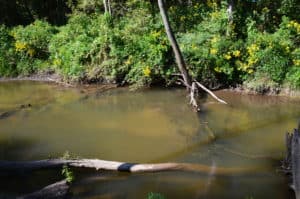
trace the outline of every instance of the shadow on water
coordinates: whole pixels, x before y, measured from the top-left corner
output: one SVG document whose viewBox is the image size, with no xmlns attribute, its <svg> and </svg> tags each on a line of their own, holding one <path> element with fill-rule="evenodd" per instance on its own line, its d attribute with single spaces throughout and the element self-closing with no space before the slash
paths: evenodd
<svg viewBox="0 0 300 199">
<path fill-rule="evenodd" d="M 35 147 L 36 141 L 31 139 L 21 138 L 12 137 L 8 136 L 7 137 L 5 136 L 0 138 L 0 159 L 3 160 L 25 160 L 29 157 L 26 156 L 26 153 L 30 151 Z"/>
</svg>

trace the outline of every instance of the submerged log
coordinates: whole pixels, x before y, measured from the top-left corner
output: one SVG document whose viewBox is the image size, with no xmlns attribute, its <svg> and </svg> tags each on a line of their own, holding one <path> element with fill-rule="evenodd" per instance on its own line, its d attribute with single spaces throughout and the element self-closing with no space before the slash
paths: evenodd
<svg viewBox="0 0 300 199">
<path fill-rule="evenodd" d="M 62 181 L 49 185 L 40 190 L 23 196 L 17 197 L 17 199 L 65 199 L 68 197 L 69 189 L 70 188 L 66 180 L 62 180 Z"/>
<path fill-rule="evenodd" d="M 283 167 L 285 172 L 289 175 L 291 175 L 292 181 L 291 187 L 294 191 L 296 196 L 296 199 L 300 199 L 300 123 L 299 121 L 298 128 L 299 129 L 294 129 L 294 131 L 292 134 L 288 133 L 286 135 L 286 141 L 287 153 L 285 158 L 283 162 Z"/>
<path fill-rule="evenodd" d="M 6 173 L 12 172 L 13 173 L 17 172 L 24 173 L 44 169 L 57 168 L 61 168 L 65 165 L 70 167 L 81 168 L 87 168 L 99 170 L 115 171 L 135 173 L 150 172 L 178 171 L 182 171 L 203 173 L 207 173 L 211 172 L 211 166 L 199 164 L 185 163 L 163 163 L 145 164 L 131 163 L 112 161 L 103 160 L 95 159 L 73 159 L 69 160 L 61 159 L 48 159 L 50 160 L 26 161 L 0 161 L 0 171 Z M 239 174 L 261 171 L 263 168 L 252 167 L 248 168 L 232 168 L 218 167 L 214 165 L 214 174 L 218 175 Z"/>
<path fill-rule="evenodd" d="M 19 111 L 23 109 L 29 108 L 33 106 L 30 104 L 24 104 L 22 105 L 21 105 L 17 108 L 13 110 L 8 111 L 1 113 L 0 114 L 0 120 L 3 119 L 5 119 L 12 116 L 18 112 Z"/>
</svg>

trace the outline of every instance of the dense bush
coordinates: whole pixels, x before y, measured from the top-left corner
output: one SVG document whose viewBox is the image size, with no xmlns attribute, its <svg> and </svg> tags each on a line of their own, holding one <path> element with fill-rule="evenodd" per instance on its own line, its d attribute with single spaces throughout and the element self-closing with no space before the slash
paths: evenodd
<svg viewBox="0 0 300 199">
<path fill-rule="evenodd" d="M 280 28 L 273 33 L 259 32 L 252 23 L 249 27 L 247 43 L 247 53 L 244 61 L 241 65 L 243 69 L 249 70 L 249 69 L 254 71 L 252 77 L 248 77 L 249 81 L 253 77 L 256 82 L 259 77 L 263 78 L 280 85 L 285 81 L 293 87 L 299 87 L 299 70 L 300 72 L 299 63 L 299 57 L 298 36 L 300 32 L 300 25 L 294 21 L 290 21 L 285 17 L 280 27 Z"/>
<path fill-rule="evenodd" d="M 146 86 L 157 83 L 164 84 L 172 84 L 176 80 L 178 72 L 172 50 L 167 39 L 158 8 L 155 1 L 124 0 L 112 3 L 113 16 L 103 13 L 103 6 L 102 1 L 88 0 L 77 0 L 62 4 L 73 12 L 68 18 L 67 24 L 57 27 L 50 25 L 46 21 L 37 20 L 26 26 L 18 26 L 10 29 L 2 25 L 0 29 L 0 76 L 27 75 L 50 67 L 67 79 L 90 82 L 99 81 L 107 81 L 138 86 Z M 228 11 L 228 4 L 219 0 L 208 0 L 203 3 L 195 0 L 187 1 L 179 1 L 171 0 L 167 2 L 168 12 L 190 73 L 193 77 L 210 87 L 244 84 L 250 88 L 259 91 L 278 89 L 283 85 L 293 88 L 300 88 L 300 33 L 299 14 L 296 8 L 299 0 L 269 1 L 241 1 L 235 2 L 232 16 Z"/>
<path fill-rule="evenodd" d="M 0 26 L 0 76 L 5 76 L 28 75 L 37 72 L 38 70 L 42 70 L 46 67 L 50 67 L 48 60 L 49 54 L 48 47 L 51 37 L 56 33 L 56 29 L 47 23 L 39 20 L 38 20 L 33 23 L 27 26 L 18 26 L 12 29 L 9 29 L 4 26 Z"/>
<path fill-rule="evenodd" d="M 180 38 L 180 42 L 189 67 L 190 71 L 195 78 L 209 85 L 215 85 L 219 83 L 228 84 L 239 80 L 240 71 L 239 71 L 237 66 L 244 50 L 242 41 L 239 41 L 234 32 L 234 24 L 228 22 L 228 15 L 225 7 L 220 7 L 222 8 L 215 7 L 213 12 L 209 13 L 199 25 L 195 29 L 188 33 L 181 34 Z"/>
<path fill-rule="evenodd" d="M 3 25 L 0 25 L 0 77 L 3 76 L 16 75 L 17 72 L 16 67 L 16 61 L 17 61 L 14 48 L 14 44 L 13 37 L 9 35 L 9 29 Z"/>
</svg>

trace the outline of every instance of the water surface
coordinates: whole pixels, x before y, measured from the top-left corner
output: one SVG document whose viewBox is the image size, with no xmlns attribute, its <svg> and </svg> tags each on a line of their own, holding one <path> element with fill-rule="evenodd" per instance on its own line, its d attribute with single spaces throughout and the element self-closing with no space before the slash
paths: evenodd
<svg viewBox="0 0 300 199">
<path fill-rule="evenodd" d="M 78 171 L 75 183 L 72 187 L 73 198 L 147 198 L 147 194 L 151 192 L 158 192 L 164 195 L 166 199 L 188 198 L 293 198 L 292 192 L 288 190 L 286 177 L 276 171 L 278 164 L 284 153 L 284 134 L 295 127 L 300 116 L 300 100 L 281 97 L 254 96 L 222 91 L 217 93 L 227 101 L 229 105 L 217 104 L 211 98 L 203 99 L 200 115 L 192 112 L 187 104 L 186 94 L 184 90 L 176 89 L 154 89 L 135 92 L 131 92 L 126 88 L 115 89 L 103 92 L 98 91 L 97 88 L 63 88 L 52 84 L 23 81 L 19 82 L 0 82 L 0 114 L 12 110 L 18 110 L 9 117 L 0 119 L 0 159 L 9 160 L 30 160 L 61 156 L 67 151 L 79 157 L 136 162 L 188 162 L 208 165 L 212 167 L 226 167 L 230 168 L 259 167 L 265 169 L 252 173 L 236 174 L 221 176 L 210 173 L 197 174 L 193 173 L 175 172 L 131 175 L 123 173 L 103 172 L 99 173 Z M 31 176 L 10 178 L 0 184 L 0 197 L 7 198 L 37 189 L 54 182 L 60 178 L 59 173 L 53 171 L 39 173 Z M 30 108 L 18 109 L 23 104 L 32 104 Z"/>
</svg>

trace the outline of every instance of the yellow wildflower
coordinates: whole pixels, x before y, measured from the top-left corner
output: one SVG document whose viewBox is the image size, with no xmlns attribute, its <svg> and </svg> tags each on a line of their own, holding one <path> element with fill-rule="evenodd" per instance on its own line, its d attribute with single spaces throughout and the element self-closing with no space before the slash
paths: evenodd
<svg viewBox="0 0 300 199">
<path fill-rule="evenodd" d="M 27 45 L 27 44 L 22 42 L 16 41 L 15 46 L 16 51 L 22 51 L 26 49 Z"/>
<path fill-rule="evenodd" d="M 218 50 L 214 48 L 213 48 L 211 49 L 210 50 L 210 54 L 215 55 L 217 54 Z"/>
<path fill-rule="evenodd" d="M 210 13 L 211 18 L 215 19 L 218 18 L 219 18 L 220 14 L 220 12 L 216 12 L 218 11 Z"/>
<path fill-rule="evenodd" d="M 219 73 L 222 72 L 220 68 L 221 67 L 215 67 L 214 70 Z"/>
<path fill-rule="evenodd" d="M 227 60 L 229 60 L 233 57 L 229 54 L 225 54 L 227 55 L 224 55 L 224 58 Z"/>
<path fill-rule="evenodd" d="M 54 59 L 53 64 L 56 66 L 60 66 L 61 64 L 61 60 L 59 59 Z"/>
<path fill-rule="evenodd" d="M 298 59 L 294 60 L 293 61 L 294 65 L 296 66 L 300 66 L 300 60 Z"/>
<path fill-rule="evenodd" d="M 219 38 L 218 37 L 214 37 L 211 39 L 211 43 L 215 43 L 219 41 Z"/>
<path fill-rule="evenodd" d="M 290 52 L 290 47 L 288 46 L 285 48 L 286 52 Z"/>
<path fill-rule="evenodd" d="M 248 53 L 251 55 L 255 53 L 255 52 L 259 50 L 259 46 L 258 46 L 255 44 L 251 44 L 251 46 L 247 47 Z"/>
<path fill-rule="evenodd" d="M 234 52 L 233 50 L 233 54 L 235 57 L 239 57 L 241 53 L 239 50 L 235 50 Z"/>
<path fill-rule="evenodd" d="M 149 67 L 147 65 L 147 67 L 143 69 L 143 73 L 145 77 L 149 77 L 151 73 L 151 71 Z"/>
<path fill-rule="evenodd" d="M 247 73 L 251 74 L 255 71 L 253 69 L 248 69 Z"/>
<path fill-rule="evenodd" d="M 30 49 L 29 48 L 27 52 L 30 57 L 33 57 L 35 54 L 35 50 L 31 48 Z"/>
</svg>

